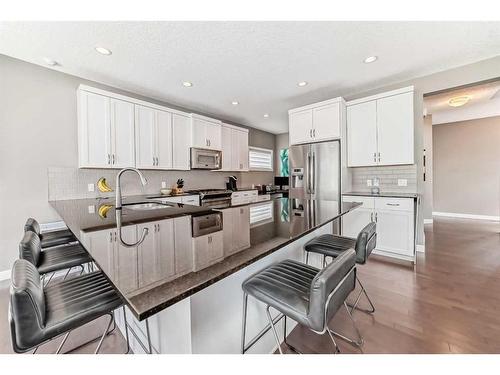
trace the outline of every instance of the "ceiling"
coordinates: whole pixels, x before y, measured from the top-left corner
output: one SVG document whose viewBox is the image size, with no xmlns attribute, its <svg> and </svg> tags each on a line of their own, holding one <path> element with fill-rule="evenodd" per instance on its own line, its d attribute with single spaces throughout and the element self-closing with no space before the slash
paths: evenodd
<svg viewBox="0 0 500 375">
<path fill-rule="evenodd" d="M 0 27 L 0 53 L 48 67 L 43 59 L 51 58 L 60 64 L 50 68 L 215 116 L 221 119 L 277 133 L 288 132 L 288 109 L 341 95 L 345 96 L 373 88 L 500 55 L 500 22 L 31 22 L 1 22 Z M 94 50 L 97 45 L 112 50 L 112 55 L 104 56 Z M 380 57 L 375 63 L 366 64 L 362 61 L 371 54 Z M 193 87 L 187 88 L 182 85 L 183 80 L 193 82 Z M 306 80 L 309 84 L 301 88 L 296 84 Z M 236 107 L 230 103 L 235 100 L 240 103 Z"/>
</svg>

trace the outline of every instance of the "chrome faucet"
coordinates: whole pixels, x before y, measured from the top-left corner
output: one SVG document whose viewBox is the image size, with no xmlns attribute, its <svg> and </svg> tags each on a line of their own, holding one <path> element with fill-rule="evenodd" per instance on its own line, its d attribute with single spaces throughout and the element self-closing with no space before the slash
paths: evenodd
<svg viewBox="0 0 500 375">
<path fill-rule="evenodd" d="M 121 183 L 120 180 L 122 174 L 127 171 L 131 171 L 136 172 L 139 176 L 141 180 L 141 182 L 143 186 L 147 184 L 147 180 L 139 170 L 135 168 L 124 168 L 118 172 L 116 179 L 116 187 L 115 191 L 116 195 L 116 200 L 115 209 L 122 209 Z"/>
<path fill-rule="evenodd" d="M 116 221 L 118 232 L 118 236 L 121 243 L 124 247 L 135 247 L 139 245 L 143 242 L 145 238 L 148 233 L 148 228 L 144 228 L 140 240 L 135 243 L 129 243 L 124 241 L 122 237 L 122 207 L 121 184 L 120 179 L 122 174 L 127 171 L 131 171 L 135 172 L 139 175 L 141 182 L 143 186 L 147 184 L 147 180 L 139 170 L 135 168 L 124 168 L 118 172 L 116 179 L 116 190 L 115 188 L 116 196 L 116 202 L 115 207 L 116 217 Z"/>
</svg>

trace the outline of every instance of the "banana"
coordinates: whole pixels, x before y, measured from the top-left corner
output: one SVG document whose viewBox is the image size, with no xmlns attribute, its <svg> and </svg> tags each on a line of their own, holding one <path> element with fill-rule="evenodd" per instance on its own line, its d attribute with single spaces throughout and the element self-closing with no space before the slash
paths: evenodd
<svg viewBox="0 0 500 375">
<path fill-rule="evenodd" d="M 107 213 L 113 206 L 114 205 L 107 204 L 103 204 L 99 206 L 98 211 L 99 216 L 104 219 L 107 217 Z"/>
<path fill-rule="evenodd" d="M 107 183 L 105 178 L 103 177 L 102 177 L 98 180 L 97 185 L 97 186 L 100 192 L 111 192 L 113 191 L 109 186 Z"/>
</svg>

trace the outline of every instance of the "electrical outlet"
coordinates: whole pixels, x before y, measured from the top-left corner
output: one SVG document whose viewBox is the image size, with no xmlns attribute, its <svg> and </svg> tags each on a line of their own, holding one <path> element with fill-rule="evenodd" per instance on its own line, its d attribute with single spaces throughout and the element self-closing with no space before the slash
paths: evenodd
<svg viewBox="0 0 500 375">
<path fill-rule="evenodd" d="M 407 186 L 407 179 L 398 179 L 398 186 Z"/>
<path fill-rule="evenodd" d="M 88 213 L 90 214 L 94 214 L 95 212 L 95 206 L 93 205 L 89 205 L 88 208 Z"/>
<path fill-rule="evenodd" d="M 371 179 L 367 179 L 367 186 L 370 187 L 372 186 L 372 180 Z"/>
<path fill-rule="evenodd" d="M 94 192 L 95 190 L 95 186 L 92 182 L 91 184 L 88 184 L 88 191 L 90 192 Z"/>
<path fill-rule="evenodd" d="M 162 181 L 161 183 L 161 187 L 162 189 L 167 188 L 167 184 L 166 181 Z"/>
<path fill-rule="evenodd" d="M 373 180 L 373 186 L 378 187 L 379 187 L 379 183 L 380 181 L 378 177 L 375 177 Z"/>
</svg>

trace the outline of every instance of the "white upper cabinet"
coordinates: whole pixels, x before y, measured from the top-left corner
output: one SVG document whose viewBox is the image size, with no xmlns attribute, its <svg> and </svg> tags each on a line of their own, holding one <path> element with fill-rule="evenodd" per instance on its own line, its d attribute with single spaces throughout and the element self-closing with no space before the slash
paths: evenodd
<svg viewBox="0 0 500 375">
<path fill-rule="evenodd" d="M 192 145 L 193 147 L 217 150 L 221 150 L 222 143 L 221 138 L 221 121 L 213 119 L 203 116 L 193 114 L 191 115 L 192 125 Z"/>
<path fill-rule="evenodd" d="M 345 103 L 342 98 L 336 98 L 330 100 L 290 110 L 289 113 L 289 129 L 290 145 L 296 144 L 316 142 L 328 140 L 332 140 L 341 138 L 341 130 L 344 119 L 344 113 Z"/>
<path fill-rule="evenodd" d="M 226 124 L 222 124 L 221 134 L 222 156 L 222 171 L 248 171 L 248 158 L 249 154 L 248 135 L 248 130 L 231 125 Z"/>
<path fill-rule="evenodd" d="M 413 91 L 402 94 L 388 97 L 377 100 L 377 118 L 378 140 L 378 147 L 379 165 L 410 164 L 414 164 L 414 122 L 413 99 Z"/>
<path fill-rule="evenodd" d="M 347 122 L 348 126 L 347 141 L 348 166 L 368 166 L 377 165 L 377 116 L 376 101 L 370 101 L 347 107 Z"/>
<path fill-rule="evenodd" d="M 349 102 L 347 109 L 347 131 L 348 163 L 349 167 L 380 165 L 414 164 L 414 121 L 413 98 L 413 87 L 409 87 Z"/>
<path fill-rule="evenodd" d="M 175 113 L 172 116 L 172 148 L 173 152 L 172 157 L 172 169 L 181 170 L 190 170 L 190 150 L 192 139 L 191 120 L 189 116 Z"/>
<path fill-rule="evenodd" d="M 78 125 L 79 167 L 94 168 L 117 168 L 134 167 L 148 169 L 171 169 L 186 170 L 190 169 L 190 149 L 192 140 L 191 121 L 191 115 L 154 104 L 84 85 L 80 85 L 78 92 Z M 210 123 L 205 127 L 203 136 L 212 146 L 220 149 L 220 125 L 218 129 L 216 123 Z"/>
<path fill-rule="evenodd" d="M 118 168 L 135 166 L 133 104 L 125 101 L 110 98 L 105 96 L 81 90 L 79 94 L 78 103 L 79 119 L 78 123 L 79 131 L 79 167 Z"/>
</svg>

